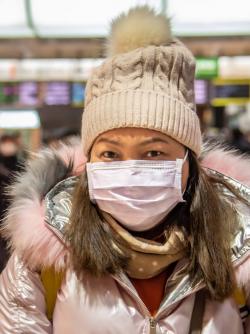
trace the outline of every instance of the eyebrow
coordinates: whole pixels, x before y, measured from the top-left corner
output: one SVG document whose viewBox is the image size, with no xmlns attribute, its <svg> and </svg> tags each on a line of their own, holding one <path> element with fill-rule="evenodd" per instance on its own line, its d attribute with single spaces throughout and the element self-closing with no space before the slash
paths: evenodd
<svg viewBox="0 0 250 334">
<path fill-rule="evenodd" d="M 142 146 L 158 142 L 166 144 L 168 144 L 170 143 L 166 140 L 159 137 L 153 137 L 155 138 L 150 138 L 143 141 L 138 145 Z"/>
<path fill-rule="evenodd" d="M 161 143 L 168 144 L 170 143 L 166 140 L 159 137 L 153 137 L 155 138 L 150 138 L 142 141 L 142 142 L 137 145 L 142 146 L 143 146 L 154 143 Z M 107 143 L 112 144 L 118 146 L 122 146 L 124 145 L 120 142 L 116 140 L 114 140 L 107 138 L 104 137 L 97 140 L 97 144 L 102 143 Z"/>
<path fill-rule="evenodd" d="M 112 144 L 117 146 L 121 146 L 122 144 L 115 140 L 110 139 L 103 137 L 105 138 L 99 138 L 101 139 L 97 140 L 97 144 L 102 143 L 107 143 Z"/>
</svg>

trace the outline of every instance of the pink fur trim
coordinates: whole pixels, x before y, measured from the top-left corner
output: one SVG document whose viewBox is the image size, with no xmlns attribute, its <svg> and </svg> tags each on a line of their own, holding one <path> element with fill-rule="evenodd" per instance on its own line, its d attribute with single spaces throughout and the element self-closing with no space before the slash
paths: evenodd
<svg viewBox="0 0 250 334">
<path fill-rule="evenodd" d="M 20 206 L 10 211 L 5 224 L 8 228 L 4 232 L 6 236 L 11 238 L 11 246 L 26 262 L 31 269 L 40 269 L 44 267 L 49 267 L 53 265 L 58 270 L 64 268 L 66 259 L 68 252 L 65 246 L 51 230 L 46 225 L 44 221 L 45 212 L 44 205 L 35 198 L 33 201 L 26 199 L 19 202 Z"/>
<path fill-rule="evenodd" d="M 83 171 L 87 160 L 83 153 L 82 145 L 77 140 L 73 145 L 69 146 L 62 144 L 58 150 L 56 152 L 57 155 L 68 165 L 71 159 L 73 162 L 73 175 L 80 175 Z"/>
<path fill-rule="evenodd" d="M 247 186 L 250 186 L 250 158 L 246 156 L 236 153 L 232 151 L 227 151 L 222 148 L 216 148 L 206 154 L 202 161 L 202 166 L 205 167 L 210 168 L 219 172 L 234 179 Z"/>
<path fill-rule="evenodd" d="M 13 193 L 15 194 L 15 187 L 18 187 L 26 182 L 25 188 L 28 194 L 21 192 L 21 195 L 14 195 L 13 203 L 3 224 L 3 234 L 9 241 L 10 247 L 18 253 L 26 262 L 30 268 L 39 269 L 46 267 L 54 266 L 56 270 L 64 269 L 68 255 L 68 251 L 64 243 L 58 237 L 48 226 L 45 222 L 45 208 L 41 200 L 42 196 L 42 186 L 43 178 L 40 179 L 38 176 L 48 173 L 52 167 L 49 163 L 44 165 L 44 163 L 48 157 L 56 159 L 56 156 L 65 163 L 67 167 L 72 160 L 73 166 L 72 175 L 78 175 L 83 171 L 86 160 L 83 155 L 81 145 L 75 140 L 73 144 L 69 145 L 62 144 L 58 150 L 46 149 L 40 152 L 33 157 L 38 161 L 38 169 L 32 172 L 32 167 L 27 169 L 25 182 L 22 176 L 18 177 L 13 186 Z M 33 187 L 32 182 L 36 183 L 40 183 L 40 187 Z M 33 173 L 33 176 L 30 178 L 28 173 Z M 43 160 L 43 164 L 39 163 L 39 159 Z M 29 182 L 27 186 L 27 174 Z M 34 164 L 31 160 L 30 165 Z"/>
</svg>

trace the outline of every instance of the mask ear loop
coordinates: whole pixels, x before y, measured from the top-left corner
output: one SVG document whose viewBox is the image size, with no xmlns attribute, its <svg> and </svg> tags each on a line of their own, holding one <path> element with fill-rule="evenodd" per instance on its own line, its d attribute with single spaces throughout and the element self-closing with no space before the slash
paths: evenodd
<svg viewBox="0 0 250 334">
<path fill-rule="evenodd" d="M 182 195 L 184 194 L 186 189 L 182 192 L 182 172 L 183 166 L 186 160 L 187 160 L 188 154 L 188 149 L 186 149 L 186 153 L 183 159 L 176 159 L 176 167 L 175 184 L 175 188 L 179 189 Z"/>
<path fill-rule="evenodd" d="M 186 162 L 188 155 L 189 151 L 190 150 L 186 149 L 186 153 L 183 159 L 179 159 L 182 160 L 183 164 Z"/>
<path fill-rule="evenodd" d="M 182 169 L 185 162 L 186 162 L 189 154 L 189 149 L 187 149 L 186 152 L 185 156 L 183 160 L 183 162 Z M 187 183 L 187 184 L 183 192 L 182 193 L 182 197 L 183 197 L 185 192 L 187 188 L 188 182 Z M 185 199 L 184 201 L 186 201 Z"/>
<path fill-rule="evenodd" d="M 86 165 L 86 169 L 85 171 L 87 176 L 88 188 L 90 200 L 93 204 L 96 204 L 96 202 L 92 193 L 93 191 L 93 184 L 91 174 L 91 168 L 88 162 Z"/>
</svg>

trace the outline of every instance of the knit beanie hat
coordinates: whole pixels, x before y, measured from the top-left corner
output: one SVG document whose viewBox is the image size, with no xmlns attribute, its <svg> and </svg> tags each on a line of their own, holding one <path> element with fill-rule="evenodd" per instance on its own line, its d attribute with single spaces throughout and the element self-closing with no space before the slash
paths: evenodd
<svg viewBox="0 0 250 334">
<path fill-rule="evenodd" d="M 84 154 L 88 154 L 96 138 L 101 134 L 112 129 L 130 127 L 144 128 L 159 131 L 169 136 L 190 149 L 199 156 L 201 149 L 201 134 L 199 120 L 196 113 L 194 98 L 194 87 L 195 59 L 189 50 L 178 40 L 172 37 L 170 29 L 169 19 L 162 15 L 156 13 L 147 6 L 132 8 L 127 14 L 123 14 L 113 21 L 108 47 L 109 56 L 103 64 L 94 70 L 87 83 L 86 89 L 85 108 L 82 120 L 82 135 Z"/>
</svg>

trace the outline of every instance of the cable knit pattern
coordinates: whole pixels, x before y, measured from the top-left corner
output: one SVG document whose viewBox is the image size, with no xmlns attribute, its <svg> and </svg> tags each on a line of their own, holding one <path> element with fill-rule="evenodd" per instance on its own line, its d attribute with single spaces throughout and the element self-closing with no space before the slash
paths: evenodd
<svg viewBox="0 0 250 334">
<path fill-rule="evenodd" d="M 141 127 L 160 131 L 170 136 L 189 148 L 199 155 L 201 147 L 201 137 L 199 121 L 195 112 L 194 93 L 193 82 L 194 84 L 195 63 L 194 58 L 188 49 L 179 41 L 175 39 L 169 44 L 162 46 L 155 46 L 151 45 L 109 58 L 97 69 L 93 73 L 87 84 L 86 91 L 85 111 L 83 115 L 82 130 L 83 143 L 85 154 L 87 154 L 97 136 L 104 132 L 115 128 L 126 127 Z"/>
</svg>

